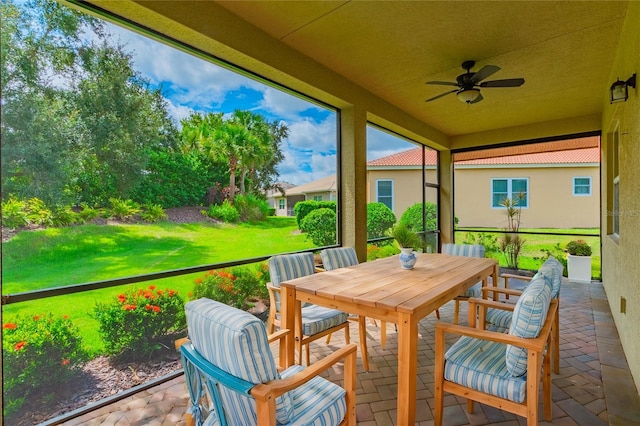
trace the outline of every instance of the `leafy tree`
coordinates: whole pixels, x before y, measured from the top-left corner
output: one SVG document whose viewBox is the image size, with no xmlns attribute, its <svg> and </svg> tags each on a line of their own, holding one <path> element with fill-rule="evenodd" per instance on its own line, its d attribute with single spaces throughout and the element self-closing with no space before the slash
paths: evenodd
<svg viewBox="0 0 640 426">
<path fill-rule="evenodd" d="M 416 203 L 408 208 L 402 215 L 399 222 L 404 224 L 414 231 L 419 232 L 423 231 L 423 203 Z M 428 202 L 424 204 L 425 214 L 425 230 L 437 230 L 437 206 L 433 203 Z"/>
<path fill-rule="evenodd" d="M 149 85 L 133 70 L 131 57 L 120 47 L 107 44 L 103 26 L 98 20 L 52 1 L 32 0 L 20 6 L 4 1 L 0 4 L 3 24 L 2 39 L 2 179 L 3 193 L 14 192 L 24 198 L 36 196 L 48 202 L 104 203 L 113 196 L 126 196 L 142 177 L 150 152 L 159 147 L 173 146 L 175 130 L 169 118 L 160 92 L 150 90 Z M 83 37 L 84 31 L 93 32 L 95 37 Z"/>
</svg>

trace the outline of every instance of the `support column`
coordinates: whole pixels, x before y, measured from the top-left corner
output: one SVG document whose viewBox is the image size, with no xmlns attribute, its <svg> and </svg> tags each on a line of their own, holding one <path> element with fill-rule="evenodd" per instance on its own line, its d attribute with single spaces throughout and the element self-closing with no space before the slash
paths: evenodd
<svg viewBox="0 0 640 426">
<path fill-rule="evenodd" d="M 453 233 L 454 227 L 453 196 L 453 163 L 451 151 L 445 150 L 439 152 L 440 158 L 439 178 L 440 184 L 440 195 L 439 199 L 440 219 L 440 228 L 441 232 L 440 237 L 441 243 L 455 242 Z"/>
<path fill-rule="evenodd" d="M 366 151 L 366 128 L 367 122 L 365 109 L 353 106 L 341 109 L 340 124 L 341 141 L 340 146 L 340 165 L 339 169 L 341 185 L 340 190 L 340 229 L 342 238 L 341 244 L 345 246 L 354 246 L 360 262 L 366 261 L 367 238 L 366 223 L 367 188 Z"/>
</svg>

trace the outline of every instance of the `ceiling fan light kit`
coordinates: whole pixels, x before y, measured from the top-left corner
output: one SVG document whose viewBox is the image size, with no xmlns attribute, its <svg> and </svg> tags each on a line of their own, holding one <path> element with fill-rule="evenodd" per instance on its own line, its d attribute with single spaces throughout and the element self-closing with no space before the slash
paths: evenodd
<svg viewBox="0 0 640 426">
<path fill-rule="evenodd" d="M 456 82 L 436 81 L 428 81 L 427 84 L 454 86 L 457 88 L 441 94 L 426 100 L 426 102 L 432 101 L 451 93 L 456 93 L 459 100 L 464 103 L 469 104 L 480 102 L 483 98 L 479 88 L 514 87 L 518 87 L 525 83 L 523 78 L 517 78 L 498 80 L 482 81 L 500 70 L 500 67 L 493 65 L 486 65 L 477 72 L 470 71 L 475 65 L 475 61 L 468 60 L 462 63 L 462 67 L 466 72 L 460 75 L 456 78 Z"/>
<path fill-rule="evenodd" d="M 469 90 L 464 90 L 460 91 L 457 93 L 457 97 L 461 102 L 469 104 L 473 103 L 479 96 L 481 92 L 477 89 L 467 89 Z"/>
</svg>

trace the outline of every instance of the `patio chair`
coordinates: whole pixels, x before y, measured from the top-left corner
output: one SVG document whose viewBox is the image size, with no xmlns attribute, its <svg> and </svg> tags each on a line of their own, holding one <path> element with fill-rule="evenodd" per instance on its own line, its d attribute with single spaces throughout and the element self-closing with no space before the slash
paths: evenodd
<svg viewBox="0 0 640 426">
<path fill-rule="evenodd" d="M 323 269 L 328 271 L 355 265 L 359 263 L 354 247 L 339 247 L 337 248 L 325 249 L 320 252 Z M 359 334 L 361 345 L 361 351 L 364 370 L 369 371 L 369 365 L 368 352 L 366 340 L 367 335 L 366 328 L 366 316 L 357 315 L 355 316 L 349 316 L 349 319 L 357 319 L 359 326 Z M 384 349 L 386 342 L 386 321 L 381 321 L 381 345 Z"/>
<path fill-rule="evenodd" d="M 285 337 L 291 332 L 283 330 L 268 339 L 264 325 L 258 318 L 246 312 L 212 300 L 203 298 L 189 302 L 185 306 L 189 338 L 177 343 L 180 348 L 190 400 L 189 418 L 194 425 L 255 425 L 298 424 L 342 424 L 355 425 L 355 377 L 356 345 L 350 344 L 319 361 L 311 369 L 295 365 L 279 373 L 268 343 L 278 340 L 280 349 L 285 346 Z M 344 359 L 344 388 L 317 375 Z"/>
<path fill-rule="evenodd" d="M 508 279 L 517 279 L 530 282 L 537 276 L 542 275 L 551 281 L 552 285 L 551 297 L 558 300 L 558 313 L 554 319 L 552 338 L 553 373 L 559 374 L 559 360 L 560 356 L 559 345 L 559 337 L 560 295 L 564 266 L 554 257 L 549 257 L 540 268 L 534 277 L 521 276 L 510 274 L 504 274 L 500 276 L 505 279 L 505 289 L 491 286 L 482 288 L 482 297 L 483 301 L 469 300 L 471 310 L 473 305 L 478 311 L 479 322 L 481 328 L 494 331 L 505 332 L 509 329 L 512 319 L 513 306 L 506 308 L 503 306 L 497 308 L 491 303 L 486 302 L 489 297 L 489 293 L 496 294 L 502 294 L 506 296 L 521 296 L 522 291 L 509 288 Z"/>
<path fill-rule="evenodd" d="M 482 245 L 443 243 L 441 253 L 443 254 L 457 256 L 476 257 L 483 258 L 485 254 L 485 247 Z M 479 298 L 481 295 L 482 282 L 478 282 L 471 287 L 462 294 L 458 296 L 454 299 L 455 304 L 454 307 L 454 324 L 458 324 L 459 316 L 460 302 L 465 301 L 472 297 Z"/>
<path fill-rule="evenodd" d="M 467 410 L 472 414 L 475 401 L 507 411 L 526 418 L 528 426 L 538 425 L 539 384 L 542 378 L 543 388 L 544 419 L 551 422 L 551 366 L 548 348 L 551 343 L 552 329 L 559 301 L 551 298 L 552 284 L 545 276 L 537 276 L 523 292 L 514 307 L 512 320 L 508 334 L 452 324 L 440 323 L 436 324 L 435 398 L 434 425 L 442 426 L 444 391 L 467 398 Z M 456 334 L 461 336 L 447 351 L 445 347 L 445 334 Z"/>
<path fill-rule="evenodd" d="M 301 317 L 294 332 L 299 358 L 299 363 L 302 364 L 303 347 L 306 347 L 306 365 L 310 365 L 309 343 L 326 335 L 328 344 L 332 333 L 343 329 L 345 333 L 345 342 L 350 344 L 348 314 L 341 311 L 307 303 L 301 307 Z M 268 320 L 268 327 L 269 333 L 273 333 L 276 326 L 281 328 L 280 315 L 280 282 L 316 273 L 313 253 L 297 253 L 293 254 L 272 256 L 269 260 L 269 267 L 271 282 L 267 284 L 270 297 L 270 310 Z"/>
</svg>

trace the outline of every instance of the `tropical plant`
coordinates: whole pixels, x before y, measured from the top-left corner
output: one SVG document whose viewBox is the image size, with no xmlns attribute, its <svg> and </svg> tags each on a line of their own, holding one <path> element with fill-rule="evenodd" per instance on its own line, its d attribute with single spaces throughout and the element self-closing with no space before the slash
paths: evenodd
<svg viewBox="0 0 640 426">
<path fill-rule="evenodd" d="M 499 204 L 505 208 L 505 213 L 507 217 L 507 224 L 505 232 L 499 240 L 499 246 L 504 256 L 508 268 L 517 269 L 519 257 L 525 242 L 519 234 L 521 219 L 521 206 L 519 203 L 523 196 L 522 194 L 511 198 L 506 198 Z"/>
<path fill-rule="evenodd" d="M 246 310 L 252 306 L 252 300 L 269 297 L 265 286 L 269 276 L 265 274 L 266 265 L 261 265 L 256 268 L 258 269 L 242 266 L 231 269 L 210 270 L 202 276 L 195 279 L 195 283 L 193 291 L 190 296 L 193 300 L 201 298 L 209 298 L 239 309 Z"/>
<path fill-rule="evenodd" d="M 419 235 L 408 226 L 403 223 L 398 223 L 393 226 L 387 231 L 388 235 L 396 241 L 400 248 L 419 248 L 422 244 L 422 240 Z"/>
<path fill-rule="evenodd" d="M 129 220 L 141 212 L 141 208 L 139 204 L 129 199 L 125 200 L 118 198 L 110 198 L 111 207 L 111 211 L 110 209 L 111 216 L 119 220 Z"/>
<path fill-rule="evenodd" d="M 142 210 L 141 217 L 145 222 L 154 223 L 167 218 L 167 214 L 161 206 L 157 204 L 146 204 Z"/>
</svg>

